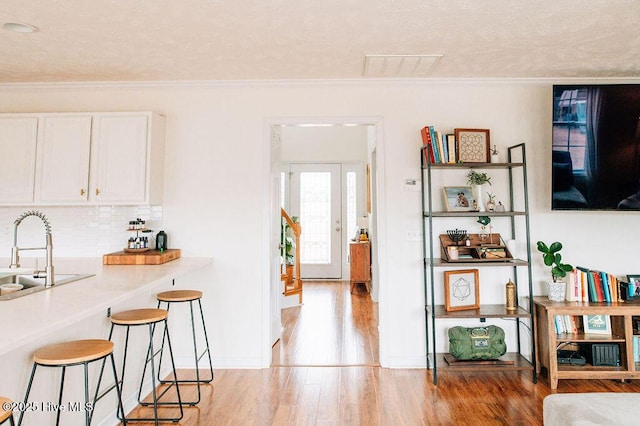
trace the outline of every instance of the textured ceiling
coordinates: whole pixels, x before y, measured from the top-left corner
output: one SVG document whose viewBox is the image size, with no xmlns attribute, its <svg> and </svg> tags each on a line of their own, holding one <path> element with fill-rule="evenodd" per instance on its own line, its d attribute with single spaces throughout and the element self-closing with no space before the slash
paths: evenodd
<svg viewBox="0 0 640 426">
<path fill-rule="evenodd" d="M 13 33 L 0 28 L 0 82 L 228 80 L 291 79 L 345 79 L 370 78 L 362 74 L 365 54 L 443 54 L 428 76 L 436 78 L 503 78 L 640 77 L 640 0 L 626 0 L 294 0 L 1 0 L 0 5 L 0 23 L 14 21 L 36 25 L 41 31 L 31 34 Z"/>
</svg>

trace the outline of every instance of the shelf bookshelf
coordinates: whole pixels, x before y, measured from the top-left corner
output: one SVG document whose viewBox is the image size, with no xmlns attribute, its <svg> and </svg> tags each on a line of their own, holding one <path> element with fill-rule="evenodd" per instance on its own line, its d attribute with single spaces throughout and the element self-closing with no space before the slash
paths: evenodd
<svg viewBox="0 0 640 426">
<path fill-rule="evenodd" d="M 531 257 L 530 246 L 525 144 L 518 144 L 508 148 L 508 162 L 500 163 L 461 163 L 433 164 L 424 160 L 429 157 L 429 145 L 425 145 L 421 150 L 422 214 L 424 269 L 423 279 L 425 291 L 425 313 L 427 352 L 427 365 L 433 372 L 433 383 L 437 384 L 438 371 L 493 371 L 530 370 L 535 384 L 537 377 L 535 340 L 532 334 L 530 338 L 531 353 L 522 354 L 522 344 L 527 334 L 521 332 L 520 327 L 524 326 L 529 329 L 533 329 L 532 283 L 530 261 Z M 448 261 L 442 258 L 441 249 L 437 242 L 439 233 L 433 231 L 436 220 L 450 218 L 477 218 L 479 215 L 502 220 L 510 230 L 509 239 L 517 236 L 526 242 L 526 259 L 510 258 L 498 260 L 481 259 Z M 516 285 L 517 300 L 528 300 L 528 305 L 518 306 L 516 312 L 507 312 L 505 305 L 497 304 L 482 304 L 476 309 L 447 312 L 444 305 L 436 304 L 435 295 L 435 271 L 451 268 L 496 268 L 512 268 L 511 274 Z M 512 362 L 500 363 L 464 363 L 447 361 L 447 354 L 436 352 L 437 341 L 442 333 L 437 331 L 438 321 L 449 320 L 489 319 L 515 319 L 515 328 L 509 332 L 516 334 L 517 351 L 510 351 L 499 359 Z M 434 197 L 440 195 L 441 188 L 434 187 L 432 183 L 433 173 L 446 173 L 451 170 L 482 170 L 487 169 L 506 170 L 509 190 L 509 196 L 505 205 L 505 211 L 440 211 L 434 208 Z M 525 273 L 519 273 L 519 267 Z"/>
</svg>

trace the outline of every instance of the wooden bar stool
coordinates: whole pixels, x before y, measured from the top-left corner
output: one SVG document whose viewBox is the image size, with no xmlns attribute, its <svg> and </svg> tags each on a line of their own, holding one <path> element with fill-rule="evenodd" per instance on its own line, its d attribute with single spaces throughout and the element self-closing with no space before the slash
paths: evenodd
<svg viewBox="0 0 640 426">
<path fill-rule="evenodd" d="M 8 420 L 12 426 L 15 426 L 15 424 L 12 410 L 11 410 L 13 403 L 10 399 L 4 397 L 0 397 L 0 424 L 4 424 Z"/>
<path fill-rule="evenodd" d="M 162 309 L 149 308 L 129 310 L 113 314 L 110 318 L 112 324 L 109 336 L 111 340 L 115 326 L 126 326 L 126 333 L 121 376 L 123 388 L 129 340 L 130 328 L 138 326 L 147 326 L 149 333 L 149 342 L 138 394 L 138 402 L 143 406 L 153 406 L 154 418 L 120 418 L 124 422 L 145 422 L 154 421 L 156 425 L 160 421 L 178 422 L 183 416 L 183 410 L 182 405 L 169 333 L 167 325 L 168 311 Z M 158 394 L 156 388 L 159 383 L 155 377 L 156 371 L 155 358 L 162 350 L 155 350 L 153 344 L 155 328 L 158 323 L 162 323 L 164 327 L 163 340 L 167 342 L 174 381 L 165 381 L 172 384 Z M 152 382 L 152 394 L 153 402 L 143 402 L 142 393 L 143 384 L 148 364 L 150 368 L 150 374 Z M 169 417 L 159 418 L 158 411 L 159 406 L 168 406 L 179 407 L 179 417 Z M 177 396 L 177 401 L 159 401 L 174 385 Z M 158 376 L 160 373 L 160 365 L 158 365 Z"/>
<path fill-rule="evenodd" d="M 186 401 L 185 403 L 191 405 L 196 405 L 201 400 L 200 383 L 210 383 L 214 376 L 207 333 L 201 301 L 203 292 L 195 290 L 174 290 L 159 293 L 157 296 L 158 302 L 158 309 L 164 303 L 168 312 L 172 303 L 189 303 L 191 323 L 191 330 L 193 345 L 193 349 L 196 373 L 196 380 L 191 380 L 183 379 L 178 382 L 182 384 L 197 384 L 197 399 L 192 401 Z M 205 348 L 199 353 L 196 331 L 193 302 L 197 302 L 199 309 Z M 206 377 L 200 377 L 200 361 L 205 354 L 207 355 L 209 368 Z M 164 351 L 164 340 L 161 350 Z M 162 362 L 162 353 L 160 359 L 160 365 Z"/>
<path fill-rule="evenodd" d="M 34 361 L 31 374 L 22 407 L 29 407 L 28 399 L 34 379 L 37 367 L 62 367 L 58 400 L 58 407 L 62 406 L 62 401 L 66 371 L 67 367 L 82 365 L 84 369 L 84 383 L 85 405 L 81 407 L 85 413 L 85 424 L 90 425 L 92 418 L 93 408 L 98 400 L 115 388 L 117 392 L 118 402 L 118 415 L 124 415 L 121 392 L 113 355 L 113 344 L 110 340 L 95 339 L 72 341 L 48 345 L 37 350 L 34 354 Z M 103 360 L 103 368 L 107 358 L 110 358 L 114 380 L 114 385 L 99 395 L 102 375 L 102 369 L 96 386 L 95 393 L 92 401 L 89 400 L 89 390 L 88 365 L 93 362 Z M 21 410 L 17 425 L 22 424 L 23 416 L 26 410 Z M 56 425 L 60 424 L 60 417 L 63 410 L 57 410 Z"/>
</svg>

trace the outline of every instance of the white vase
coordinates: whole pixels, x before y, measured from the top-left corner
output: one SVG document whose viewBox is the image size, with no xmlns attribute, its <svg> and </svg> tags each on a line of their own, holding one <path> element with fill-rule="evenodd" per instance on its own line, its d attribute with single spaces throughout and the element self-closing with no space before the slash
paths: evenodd
<svg viewBox="0 0 640 426">
<path fill-rule="evenodd" d="M 566 283 L 563 281 L 558 281 L 554 282 L 552 281 L 547 283 L 548 291 L 548 296 L 549 300 L 554 301 L 564 301 L 565 299 Z"/>
<path fill-rule="evenodd" d="M 485 211 L 485 207 L 483 199 L 483 190 L 482 192 L 483 185 L 473 185 L 474 194 L 474 200 L 476 201 L 477 207 L 479 212 L 483 212 Z"/>
<path fill-rule="evenodd" d="M 491 154 L 490 158 L 490 162 L 493 163 L 498 163 L 500 162 L 498 154 Z"/>
</svg>

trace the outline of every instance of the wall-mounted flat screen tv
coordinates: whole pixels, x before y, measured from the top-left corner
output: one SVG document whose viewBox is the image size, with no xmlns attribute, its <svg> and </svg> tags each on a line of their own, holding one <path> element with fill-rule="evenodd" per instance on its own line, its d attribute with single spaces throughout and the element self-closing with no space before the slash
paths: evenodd
<svg viewBox="0 0 640 426">
<path fill-rule="evenodd" d="M 640 84 L 614 84 L 610 85 L 553 85 L 552 170 L 552 210 L 640 210 Z"/>
</svg>

